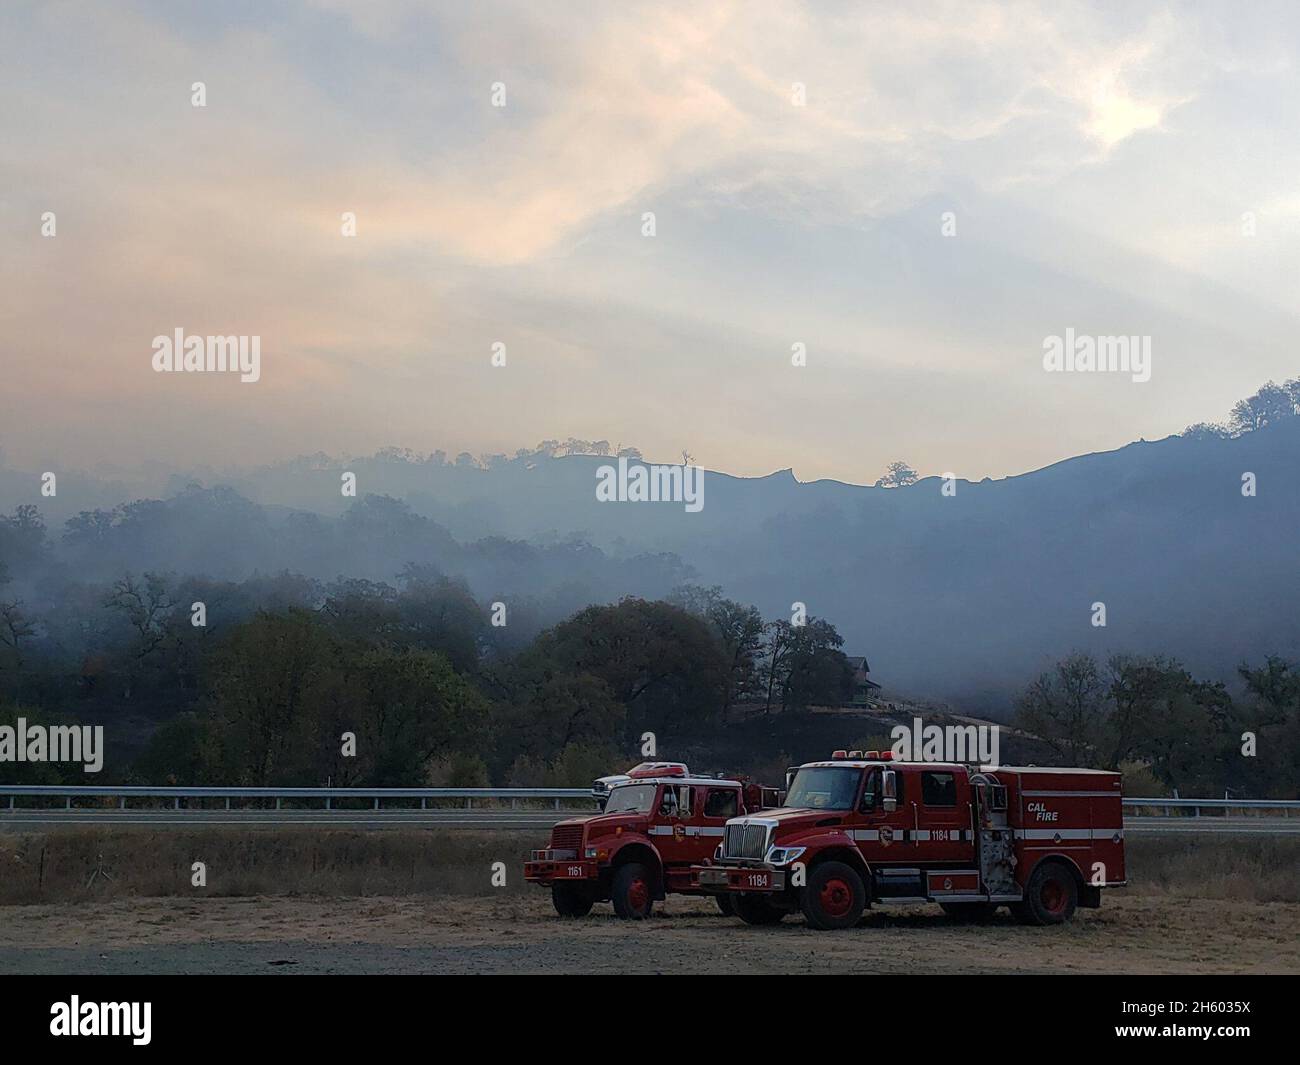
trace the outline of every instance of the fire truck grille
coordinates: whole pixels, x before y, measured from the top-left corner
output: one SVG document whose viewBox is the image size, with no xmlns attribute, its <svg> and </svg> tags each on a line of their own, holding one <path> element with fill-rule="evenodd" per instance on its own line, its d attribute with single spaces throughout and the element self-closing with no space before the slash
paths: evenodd
<svg viewBox="0 0 1300 1065">
<path fill-rule="evenodd" d="M 558 825 L 553 828 L 551 842 L 551 849 L 559 851 L 572 851 L 576 857 L 582 845 L 583 825 Z"/>
<path fill-rule="evenodd" d="M 767 848 L 767 827 L 759 824 L 728 824 L 725 829 L 724 846 L 724 856 L 728 858 L 738 858 L 760 860 L 765 857 Z"/>
</svg>

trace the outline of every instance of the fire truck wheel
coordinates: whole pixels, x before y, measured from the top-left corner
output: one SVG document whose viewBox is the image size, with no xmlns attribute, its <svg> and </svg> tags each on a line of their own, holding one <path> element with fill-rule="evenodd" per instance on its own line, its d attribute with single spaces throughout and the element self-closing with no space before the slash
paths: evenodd
<svg viewBox="0 0 1300 1065">
<path fill-rule="evenodd" d="M 735 913 L 744 923 L 754 926 L 774 925 L 781 922 L 785 916 L 785 911 L 775 906 L 763 895 L 741 893 L 735 896 L 732 901 Z"/>
<path fill-rule="evenodd" d="M 962 923 L 985 923 L 992 920 L 998 907 L 994 904 L 979 902 L 972 903 L 940 903 L 941 909 L 949 918 Z"/>
<path fill-rule="evenodd" d="M 850 928 L 856 925 L 861 917 L 866 904 L 866 892 L 860 875 L 849 864 L 828 860 L 816 866 L 809 875 L 807 883 L 800 893 L 801 908 L 810 927 L 823 930 Z"/>
<path fill-rule="evenodd" d="M 630 862 L 619 867 L 614 875 L 611 894 L 614 909 L 619 917 L 627 919 L 641 919 L 650 916 L 653 899 L 653 883 L 650 875 L 642 863 Z"/>
<path fill-rule="evenodd" d="M 732 897 L 726 894 L 719 894 L 714 896 L 717 906 L 722 915 L 727 916 L 733 916 L 735 913 Z"/>
<path fill-rule="evenodd" d="M 1073 916 L 1078 900 L 1078 885 L 1072 872 L 1059 862 L 1049 861 L 1039 865 L 1031 876 L 1027 886 L 1024 901 L 1012 906 L 1013 915 L 1022 923 L 1037 925 L 1061 924 Z"/>
<path fill-rule="evenodd" d="M 552 884 L 552 899 L 554 908 L 559 916 L 569 918 L 585 917 L 591 910 L 595 900 L 590 892 L 575 884 L 557 882 Z"/>
</svg>

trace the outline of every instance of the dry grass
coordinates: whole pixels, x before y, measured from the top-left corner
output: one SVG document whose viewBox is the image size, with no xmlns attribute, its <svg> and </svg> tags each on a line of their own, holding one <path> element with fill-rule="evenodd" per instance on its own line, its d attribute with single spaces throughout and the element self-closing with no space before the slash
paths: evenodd
<svg viewBox="0 0 1300 1065">
<path fill-rule="evenodd" d="M 1129 892 L 1136 894 L 1270 903 L 1300 901 L 1300 838 L 1293 836 L 1238 836 L 1234 837 L 1178 836 L 1138 836 L 1127 837 L 1126 852 L 1130 883 Z"/>
<path fill-rule="evenodd" d="M 165 829 L 134 828 L 66 829 L 37 833 L 0 833 L 0 905 L 160 896 L 193 896 L 191 864 L 202 860 L 207 868 L 206 896 L 342 896 L 477 895 L 490 889 L 493 862 L 505 862 L 508 894 L 525 890 L 519 867 L 530 849 L 544 843 L 546 831 L 501 832 L 445 829 L 319 830 L 287 826 L 253 831 L 221 828 Z M 1128 843 L 1129 894 L 1267 903 L 1300 901 L 1300 839 L 1289 837 L 1132 836 Z M 112 879 L 92 875 L 100 864 Z"/>
<path fill-rule="evenodd" d="M 318 830 L 287 827 L 258 831 L 215 828 L 177 829 L 64 829 L 42 833 L 0 833 L 0 905 L 145 896 L 194 895 L 192 864 L 199 860 L 206 866 L 206 896 L 241 896 L 301 894 L 351 896 L 478 893 L 489 888 L 493 862 L 504 862 L 508 871 L 507 890 L 521 890 L 520 865 L 530 849 L 544 843 L 546 833 L 399 829 L 378 831 Z M 100 865 L 112 879 L 93 875 Z"/>
</svg>

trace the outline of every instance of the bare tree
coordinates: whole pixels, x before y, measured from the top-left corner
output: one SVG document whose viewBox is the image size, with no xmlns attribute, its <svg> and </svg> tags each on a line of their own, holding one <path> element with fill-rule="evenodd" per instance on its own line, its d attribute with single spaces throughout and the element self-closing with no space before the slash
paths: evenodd
<svg viewBox="0 0 1300 1065">
<path fill-rule="evenodd" d="M 167 621 L 175 606 L 162 575 L 146 572 L 141 583 L 129 574 L 115 581 L 104 600 L 104 605 L 123 614 L 136 635 L 136 639 L 127 673 L 126 698 L 130 698 L 135 679 L 143 662 L 160 648 L 167 637 Z"/>
</svg>

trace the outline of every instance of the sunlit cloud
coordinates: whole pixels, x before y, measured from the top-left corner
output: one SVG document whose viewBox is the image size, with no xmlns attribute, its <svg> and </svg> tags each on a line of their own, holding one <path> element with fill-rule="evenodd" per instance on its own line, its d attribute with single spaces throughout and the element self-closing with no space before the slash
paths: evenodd
<svg viewBox="0 0 1300 1065">
<path fill-rule="evenodd" d="M 5 9 L 3 180 L 6 390 L 0 396 L 5 452 L 27 458 L 84 448 L 106 416 L 122 456 L 207 454 L 234 421 L 252 448 L 307 451 L 401 445 L 499 451 L 557 434 L 618 437 L 673 455 L 683 436 L 709 440 L 708 463 L 746 473 L 797 464 L 800 476 L 844 475 L 906 453 L 917 466 L 949 466 L 947 439 L 962 438 L 970 475 L 1005 473 L 1215 416 L 1244 388 L 1286 371 L 1279 330 L 1300 308 L 1287 279 L 1300 265 L 1293 176 L 1300 164 L 1287 109 L 1267 105 L 1296 91 L 1296 58 L 1279 26 L 1242 24 L 1226 36 L 1218 8 L 1106 12 L 1093 5 L 936 4 L 903 8 L 786 4 L 456 5 L 318 0 L 241 17 L 159 3 Z M 1146 394 L 1079 392 L 1077 425 L 1036 404 L 1034 311 L 1057 319 L 1100 315 L 1157 337 L 1156 373 Z M 189 330 L 262 334 L 267 372 L 252 396 L 157 380 L 147 371 L 148 338 L 182 324 Z M 784 401 L 826 413 L 775 435 L 716 421 L 722 395 L 741 420 L 778 418 Z M 495 338 L 512 343 L 511 369 L 489 378 L 483 358 Z M 785 352 L 799 338 L 815 352 L 804 378 L 792 379 Z M 1177 337 L 1181 378 L 1162 377 L 1160 337 Z M 43 241 L 33 221 L 57 208 L 60 236 Z M 1243 212 L 1262 219 L 1256 243 L 1242 243 Z M 209 106 L 190 107 L 192 81 L 208 82 Z M 1216 364 L 1212 346 L 1232 336 L 1233 362 Z M 939 237 L 938 216 L 953 210 L 956 238 Z M 357 213 L 357 237 L 340 236 L 342 212 Z M 642 213 L 657 214 L 658 236 L 640 236 Z M 491 105 L 494 82 L 505 84 L 508 106 Z"/>
</svg>

